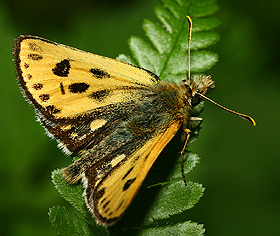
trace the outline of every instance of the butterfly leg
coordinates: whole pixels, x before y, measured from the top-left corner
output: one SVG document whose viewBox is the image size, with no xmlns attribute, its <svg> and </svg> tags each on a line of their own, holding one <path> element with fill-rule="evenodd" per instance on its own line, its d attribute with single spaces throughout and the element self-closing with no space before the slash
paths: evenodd
<svg viewBox="0 0 280 236">
<path fill-rule="evenodd" d="M 203 119 L 199 117 L 190 117 L 189 122 L 192 123 L 191 127 L 195 126 L 193 127 L 199 127 L 203 121 Z"/>
<path fill-rule="evenodd" d="M 185 128 L 184 131 L 185 132 L 187 136 L 182 150 L 180 154 L 181 154 L 181 169 L 184 182 L 187 187 L 186 177 L 185 179 L 184 164 L 184 160 L 183 155 L 187 146 L 189 140 L 191 135 L 191 130 L 187 128 Z M 190 117 L 190 121 L 189 119 L 190 125 L 192 127 L 199 127 L 203 120 L 202 118 L 198 117 Z"/>
<path fill-rule="evenodd" d="M 184 157 L 183 155 L 185 150 L 187 146 L 187 144 L 190 138 L 191 132 L 191 130 L 189 129 L 184 129 L 184 133 L 185 131 L 187 135 L 186 140 L 184 144 L 183 148 L 180 154 L 181 154 L 181 169 L 183 177 L 184 182 L 187 187 L 187 184 L 184 171 L 184 160 L 183 156 Z"/>
</svg>

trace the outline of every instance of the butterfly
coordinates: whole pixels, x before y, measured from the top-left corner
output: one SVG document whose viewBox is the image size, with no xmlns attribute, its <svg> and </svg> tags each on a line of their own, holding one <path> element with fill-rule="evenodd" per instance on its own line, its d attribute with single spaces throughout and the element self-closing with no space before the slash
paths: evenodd
<svg viewBox="0 0 280 236">
<path fill-rule="evenodd" d="M 199 104 L 202 98 L 215 102 L 205 96 L 208 90 L 214 87 L 214 83 L 209 76 L 190 77 L 190 62 L 188 79 L 178 84 L 161 81 L 157 75 L 145 69 L 117 60 L 89 53 L 35 36 L 21 36 L 15 39 L 13 53 L 20 88 L 27 101 L 35 108 L 36 115 L 41 124 L 45 127 L 48 135 L 58 141 L 58 146 L 67 154 L 75 154 L 81 157 L 62 171 L 67 183 L 74 184 L 81 181 L 84 187 L 85 202 L 98 223 L 107 226 L 114 224 L 119 220 L 133 199 L 150 169 L 162 151 L 182 126 L 187 135 L 182 154 L 185 149 L 195 122 L 202 122 L 201 118 L 191 117 L 190 113 L 195 106 Z M 255 121 L 251 117 L 223 108 L 250 121 L 255 125 Z M 188 16 L 189 26 L 189 51 L 190 45 L 192 22 Z"/>
</svg>

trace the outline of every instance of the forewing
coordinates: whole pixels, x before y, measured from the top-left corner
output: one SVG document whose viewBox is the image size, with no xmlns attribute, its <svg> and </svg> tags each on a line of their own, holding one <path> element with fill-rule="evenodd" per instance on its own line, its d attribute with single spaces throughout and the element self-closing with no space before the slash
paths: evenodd
<svg viewBox="0 0 280 236">
<path fill-rule="evenodd" d="M 93 110 L 105 106 L 135 99 L 139 99 L 135 90 L 141 89 L 145 89 L 158 81 L 158 77 L 150 72 L 135 66 L 117 60 L 104 57 L 86 52 L 60 44 L 55 43 L 35 36 L 20 36 L 15 41 L 14 52 L 16 68 L 20 84 L 24 93 L 28 99 L 41 113 L 45 117 L 49 120 L 64 119 L 73 119 L 88 114 Z"/>
<path fill-rule="evenodd" d="M 158 82 L 158 77 L 150 72 L 135 66 L 116 60 L 85 52 L 80 50 L 56 43 L 34 36 L 20 36 L 15 41 L 15 45 L 13 50 L 19 83 L 23 93 L 29 102 L 35 107 L 37 116 L 48 132 L 49 136 L 57 138 L 60 145 L 64 150 L 68 154 L 79 150 L 96 135 L 102 134 L 105 129 L 122 116 L 130 111 L 127 107 L 131 106 L 135 106 L 135 102 L 140 101 L 152 85 Z"/>
<path fill-rule="evenodd" d="M 146 141 L 144 145 L 129 156 L 121 155 L 114 159 L 114 167 L 107 175 L 101 178 L 98 178 L 95 173 L 95 166 L 87 171 L 83 180 L 86 187 L 85 197 L 88 206 L 91 210 L 100 224 L 110 225 L 118 221 L 136 194 L 138 190 L 153 164 L 163 149 L 173 137 L 181 125 L 180 120 L 172 122 L 167 129 L 160 132 L 152 138 Z"/>
</svg>

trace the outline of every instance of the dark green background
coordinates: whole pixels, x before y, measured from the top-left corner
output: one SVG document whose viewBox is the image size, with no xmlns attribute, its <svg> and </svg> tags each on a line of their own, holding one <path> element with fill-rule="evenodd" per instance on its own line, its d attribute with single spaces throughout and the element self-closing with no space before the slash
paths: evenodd
<svg viewBox="0 0 280 236">
<path fill-rule="evenodd" d="M 202 157 L 201 163 L 188 177 L 193 181 L 200 182 L 207 188 L 205 194 L 199 203 L 187 213 L 188 219 L 205 224 L 206 235 L 217 236 L 256 235 L 280 235 L 279 178 L 280 165 L 279 130 L 279 92 L 280 78 L 279 74 L 280 36 L 279 1 L 260 1 L 224 0 L 219 3 L 221 8 L 217 15 L 223 23 L 216 31 L 221 34 L 221 41 L 211 49 L 220 55 L 219 63 L 209 72 L 216 83 L 216 89 L 210 94 L 211 98 L 228 107 L 253 116 L 257 123 L 256 127 L 208 103 L 202 115 L 204 119 L 199 139 L 189 148 Z M 152 8 L 159 0 L 111 1 L 70 0 L 66 1 L 5 0 L 0 2 L 0 63 L 1 71 L 0 88 L 1 116 L 0 167 L 1 191 L 0 206 L 1 212 L 0 225 L 1 235 L 56 235 L 49 222 L 47 212 L 49 207 L 55 205 L 66 205 L 54 188 L 50 179 L 50 171 L 67 165 L 72 161 L 63 155 L 56 147 L 55 141 L 50 141 L 39 124 L 35 122 L 34 111 L 24 100 L 18 88 L 12 58 L 13 39 L 22 34 L 38 35 L 48 39 L 102 55 L 115 58 L 119 53 L 129 53 L 127 43 L 130 34 L 143 36 L 141 25 L 144 18 L 155 18 Z"/>
</svg>

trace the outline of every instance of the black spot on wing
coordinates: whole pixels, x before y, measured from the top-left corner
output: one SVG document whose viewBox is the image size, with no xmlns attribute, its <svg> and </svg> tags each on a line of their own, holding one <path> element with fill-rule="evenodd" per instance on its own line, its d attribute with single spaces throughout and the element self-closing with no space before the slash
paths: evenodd
<svg viewBox="0 0 280 236">
<path fill-rule="evenodd" d="M 123 188 L 123 191 L 126 191 L 136 179 L 137 178 L 135 178 L 127 180 Z"/>
<path fill-rule="evenodd" d="M 25 63 L 24 62 L 24 66 L 26 69 L 29 68 L 29 64 Z"/>
<path fill-rule="evenodd" d="M 70 64 L 68 59 L 65 59 L 60 62 L 56 64 L 55 68 L 52 69 L 53 73 L 58 76 L 63 77 L 67 77 L 69 73 L 70 68 Z"/>
<path fill-rule="evenodd" d="M 106 202 L 102 207 L 104 210 L 106 207 L 110 202 L 110 200 Z"/>
<path fill-rule="evenodd" d="M 127 172 L 122 178 L 123 181 L 129 174 L 132 170 L 133 170 L 134 166 L 130 168 Z"/>
<path fill-rule="evenodd" d="M 30 43 L 29 44 L 29 49 L 32 51 L 42 51 L 41 47 L 39 47 L 36 43 L 32 42 Z"/>
<path fill-rule="evenodd" d="M 45 108 L 46 112 L 50 114 L 50 115 L 58 113 L 62 110 L 61 109 L 57 109 L 54 105 L 50 105 Z"/>
<path fill-rule="evenodd" d="M 102 203 L 104 202 L 108 199 L 107 198 L 103 198 L 100 202 L 100 204 L 104 204 Z"/>
<path fill-rule="evenodd" d="M 36 90 L 39 90 L 43 88 L 43 84 L 39 83 L 35 83 L 37 84 L 33 84 L 33 88 Z"/>
<path fill-rule="evenodd" d="M 30 80 L 32 77 L 32 75 L 31 74 L 27 74 L 27 78 Z"/>
<path fill-rule="evenodd" d="M 74 83 L 70 85 L 69 85 L 68 89 L 69 89 L 71 93 L 82 93 L 86 91 L 89 87 L 89 85 L 88 84 L 81 82 L 83 83 Z"/>
<path fill-rule="evenodd" d="M 34 60 L 42 60 L 43 58 L 41 55 L 37 54 L 29 54 L 28 57 L 29 59 Z"/>
<path fill-rule="evenodd" d="M 101 198 L 102 198 L 102 197 L 105 193 L 105 188 L 103 188 L 99 190 L 96 194 L 96 198 L 97 200 Z"/>
<path fill-rule="evenodd" d="M 61 95 L 62 93 L 64 95 L 65 94 L 65 90 L 62 82 L 60 84 Z"/>
<path fill-rule="evenodd" d="M 117 208 L 116 211 L 118 211 L 123 204 L 124 202 L 124 201 L 123 199 Z"/>
<path fill-rule="evenodd" d="M 108 74 L 106 71 L 96 68 L 92 68 L 91 70 L 90 68 L 90 71 L 96 78 L 101 79 L 106 79 L 110 78 L 109 72 Z"/>
<path fill-rule="evenodd" d="M 109 95 L 110 91 L 109 93 L 109 90 L 108 90 L 104 89 L 106 90 L 95 91 L 97 92 L 92 92 L 89 96 L 90 98 L 95 99 L 101 102 L 105 97 Z"/>
<path fill-rule="evenodd" d="M 49 100 L 50 96 L 49 94 L 42 94 L 38 96 L 40 97 L 38 98 L 40 98 L 42 102 L 45 102 Z"/>
</svg>

